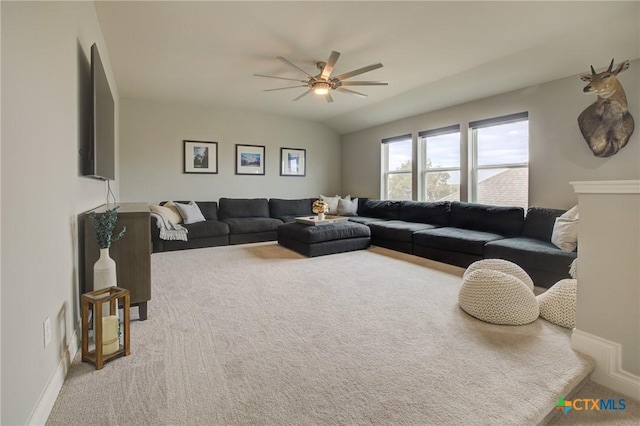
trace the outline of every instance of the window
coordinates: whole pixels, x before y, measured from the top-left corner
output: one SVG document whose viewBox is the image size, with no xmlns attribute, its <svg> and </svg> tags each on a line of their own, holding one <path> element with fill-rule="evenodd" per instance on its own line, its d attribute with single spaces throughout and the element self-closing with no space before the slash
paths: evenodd
<svg viewBox="0 0 640 426">
<path fill-rule="evenodd" d="M 528 174 L 529 152 L 528 127 L 528 115 L 527 112 L 508 116 L 474 122 L 470 123 L 472 156 L 471 166 L 470 201 L 484 204 L 520 206 L 526 209 L 528 205 Z"/>
<path fill-rule="evenodd" d="M 460 201 L 460 129 L 459 125 L 447 127 L 418 133 L 421 155 L 420 180 L 420 200 L 429 201 Z"/>
<path fill-rule="evenodd" d="M 413 169 L 412 142 L 412 138 L 410 134 L 386 139 L 382 139 L 382 191 L 381 198 L 392 200 L 412 200 L 412 173 Z"/>
</svg>

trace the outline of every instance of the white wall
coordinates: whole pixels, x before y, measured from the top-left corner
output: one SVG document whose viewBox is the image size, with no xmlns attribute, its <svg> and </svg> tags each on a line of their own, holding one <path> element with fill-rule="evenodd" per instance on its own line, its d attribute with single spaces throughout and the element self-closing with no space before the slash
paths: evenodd
<svg viewBox="0 0 640 426">
<path fill-rule="evenodd" d="M 471 121 L 525 111 L 529 111 L 530 141 L 530 164 L 529 205 L 562 208 L 569 208 L 577 203 L 577 196 L 568 182 L 583 180 L 636 179 L 640 176 L 640 60 L 633 60 L 630 69 L 618 76 L 626 92 L 630 110 L 636 121 L 636 129 L 628 145 L 614 156 L 607 158 L 598 158 L 593 155 L 579 131 L 577 117 L 587 106 L 596 100 L 596 96 L 583 94 L 582 89 L 585 84 L 577 76 L 558 80 L 516 91 L 412 117 L 342 136 L 342 192 L 380 198 L 380 142 L 384 138 L 438 128 L 455 124 L 461 124 L 461 139 L 467 140 L 467 124 Z M 605 58 L 596 67 L 608 65 L 609 59 Z"/>
<path fill-rule="evenodd" d="M 340 142 L 338 134 L 322 124 L 263 113 L 230 108 L 210 108 L 182 105 L 170 105 L 130 99 L 121 99 L 121 149 L 120 160 L 122 201 L 143 201 L 155 203 L 168 199 L 191 200 L 217 200 L 221 197 L 234 197 L 299 198 L 338 193 L 340 189 Z M 199 175 L 183 173 L 183 140 L 212 141 L 218 142 L 218 174 L 205 174 Z M 235 144 L 262 145 L 266 147 L 265 176 L 235 175 Z M 280 147 L 306 149 L 306 177 L 280 177 Z"/>
<path fill-rule="evenodd" d="M 88 130 L 86 103 L 91 44 L 96 41 L 109 74 L 110 63 L 93 4 L 89 2 L 1 2 L 2 60 L 2 154 L 1 158 L 2 252 L 1 302 L 2 328 L 2 424 L 13 425 L 44 421 L 62 383 L 68 358 L 77 348 L 76 334 L 78 313 L 78 261 L 77 214 L 105 203 L 105 183 L 79 176 L 79 147 Z M 43 339 L 43 322 L 48 316 L 51 321 L 53 340 L 45 350 Z M 117 91 L 111 75 L 108 76 L 117 101 Z"/>
</svg>

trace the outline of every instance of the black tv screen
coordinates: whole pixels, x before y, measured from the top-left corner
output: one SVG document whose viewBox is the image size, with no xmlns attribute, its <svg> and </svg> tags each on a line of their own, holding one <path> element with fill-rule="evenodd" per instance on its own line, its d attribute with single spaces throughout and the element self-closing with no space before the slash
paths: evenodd
<svg viewBox="0 0 640 426">
<path fill-rule="evenodd" d="M 91 89 L 92 99 L 91 106 L 92 110 L 91 117 L 89 149 L 86 158 L 86 162 L 83 175 L 104 180 L 115 180 L 115 117 L 114 100 L 96 44 L 91 45 Z"/>
</svg>

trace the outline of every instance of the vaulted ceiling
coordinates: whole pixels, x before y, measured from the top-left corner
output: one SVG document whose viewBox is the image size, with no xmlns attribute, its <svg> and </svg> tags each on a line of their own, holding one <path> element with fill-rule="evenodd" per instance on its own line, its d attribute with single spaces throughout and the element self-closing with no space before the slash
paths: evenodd
<svg viewBox="0 0 640 426">
<path fill-rule="evenodd" d="M 525 1 L 503 2 L 358 1 L 236 2 L 147 1 L 113 2 L 95 2 L 120 96 L 169 103 L 185 103 L 206 106 L 226 106 L 256 110 L 321 122 L 344 134 L 398 119 L 588 71 L 591 64 L 598 68 L 606 67 L 609 61 L 640 58 L 640 2 L 529 2 Z M 334 102 L 329 103 L 314 94 L 292 102 L 305 88 L 266 92 L 262 90 L 291 85 L 287 81 L 254 77 L 254 72 L 292 78 L 305 77 L 275 58 L 281 55 L 312 74 L 316 74 L 315 62 L 326 60 L 333 49 L 341 53 L 334 75 L 382 61 L 384 67 L 353 79 L 390 81 L 388 86 L 358 87 L 358 91 L 368 94 L 366 99 L 339 93 L 333 94 Z M 576 78 L 576 90 L 580 90 L 581 82 Z"/>
</svg>

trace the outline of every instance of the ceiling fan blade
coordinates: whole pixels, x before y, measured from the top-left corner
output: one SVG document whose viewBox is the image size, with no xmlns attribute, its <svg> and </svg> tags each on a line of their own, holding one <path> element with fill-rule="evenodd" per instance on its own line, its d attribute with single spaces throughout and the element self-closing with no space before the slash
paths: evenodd
<svg viewBox="0 0 640 426">
<path fill-rule="evenodd" d="M 308 94 L 312 92 L 313 89 L 310 89 L 304 92 L 300 95 L 292 100 L 292 101 L 296 101 L 300 99 Z"/>
<path fill-rule="evenodd" d="M 316 79 L 316 77 L 312 76 L 312 75 L 305 71 L 300 68 L 283 57 L 282 56 L 278 56 L 277 59 L 281 60 L 283 62 L 293 68 L 303 73 L 308 76 L 315 81 Z"/>
<path fill-rule="evenodd" d="M 261 74 L 253 74 L 254 76 L 270 78 L 286 80 L 293 81 L 302 82 L 307 83 L 305 82 L 307 81 L 298 79 L 282 77 L 265 75 Z"/>
<path fill-rule="evenodd" d="M 341 86 L 376 86 L 389 85 L 388 81 L 343 81 L 342 83 L 341 81 Z"/>
<path fill-rule="evenodd" d="M 358 92 L 348 89 L 343 88 L 341 87 L 337 87 L 335 90 L 345 93 L 351 94 L 359 97 L 366 98 L 368 95 Z"/>
<path fill-rule="evenodd" d="M 350 78 L 354 76 L 374 70 L 383 67 L 383 63 L 377 63 L 361 68 L 342 74 L 338 76 L 334 77 L 335 79 L 342 80 Z"/>
<path fill-rule="evenodd" d="M 265 92 L 275 91 L 288 89 L 292 88 L 307 87 L 309 86 L 307 85 L 300 85 L 296 86 L 293 86 L 278 88 L 262 90 Z"/>
<path fill-rule="evenodd" d="M 333 101 L 333 99 L 329 93 L 325 94 L 327 95 L 324 95 L 325 98 L 328 103 L 332 103 Z"/>
<path fill-rule="evenodd" d="M 326 80 L 328 79 L 340 55 L 340 53 L 335 51 L 332 51 L 329 58 L 326 63 L 322 71 L 321 78 L 321 79 Z"/>
</svg>

